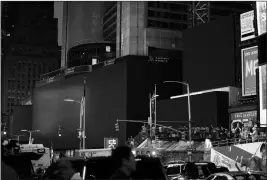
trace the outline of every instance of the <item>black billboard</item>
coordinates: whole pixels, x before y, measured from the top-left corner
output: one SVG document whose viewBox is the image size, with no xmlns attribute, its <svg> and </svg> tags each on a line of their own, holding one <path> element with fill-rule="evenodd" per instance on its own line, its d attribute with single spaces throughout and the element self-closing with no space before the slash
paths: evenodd
<svg viewBox="0 0 267 180">
<path fill-rule="evenodd" d="M 184 56 L 183 63 L 183 79 L 190 84 L 191 91 L 195 92 L 210 89 L 218 88 L 222 87 L 231 86 L 235 84 L 235 73 L 236 63 L 240 59 L 235 58 L 236 54 L 241 52 L 236 52 L 235 31 L 235 23 L 233 16 L 219 18 L 219 19 L 212 22 L 205 24 L 183 31 Z"/>
<path fill-rule="evenodd" d="M 40 142 L 48 146 L 52 142 L 55 148 L 78 148 L 79 146 L 78 134 L 77 129 L 79 128 L 80 106 L 79 104 L 70 102 L 65 102 L 64 99 L 71 99 L 80 101 L 83 95 L 83 80 L 86 76 L 86 144 L 86 148 L 98 148 L 104 146 L 104 137 L 115 137 L 119 136 L 121 141 L 125 141 L 124 130 L 126 128 L 120 127 L 120 133 L 115 132 L 114 126 L 116 122 L 116 119 L 126 119 L 126 72 L 125 63 L 123 62 L 112 66 L 101 69 L 101 71 L 96 71 L 82 75 L 72 76 L 68 78 L 64 78 L 58 81 L 39 87 L 35 88 L 33 99 L 33 129 L 38 129 L 42 132 L 36 135 L 36 143 Z M 58 126 L 62 126 L 62 136 L 58 137 Z"/>
</svg>

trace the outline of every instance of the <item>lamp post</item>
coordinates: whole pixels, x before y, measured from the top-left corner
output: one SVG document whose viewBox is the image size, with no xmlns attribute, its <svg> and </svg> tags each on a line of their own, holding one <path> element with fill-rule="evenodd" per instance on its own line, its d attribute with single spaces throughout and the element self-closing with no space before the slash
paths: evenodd
<svg viewBox="0 0 267 180">
<path fill-rule="evenodd" d="M 72 99 L 64 99 L 64 101 L 68 102 L 72 102 L 80 104 L 80 125 L 78 130 L 79 130 L 80 145 L 80 149 L 85 149 L 85 137 L 86 139 L 85 132 L 85 99 L 86 98 L 82 97 L 81 101 L 77 101 Z"/>
<path fill-rule="evenodd" d="M 188 83 L 179 81 L 164 81 L 164 83 L 175 83 L 185 85 L 187 88 L 188 106 L 188 116 L 189 120 L 188 118 L 189 132 L 189 136 L 190 148 L 191 146 L 192 134 L 191 130 L 192 132 L 192 128 L 191 115 L 191 107 L 190 103 L 191 105 L 190 100 L 190 88 Z M 190 162 L 191 160 L 191 155 L 190 157 Z"/>
<path fill-rule="evenodd" d="M 40 132 L 40 130 L 20 130 L 23 132 L 28 132 L 29 134 L 29 144 L 32 144 L 32 133 L 35 132 Z"/>
</svg>

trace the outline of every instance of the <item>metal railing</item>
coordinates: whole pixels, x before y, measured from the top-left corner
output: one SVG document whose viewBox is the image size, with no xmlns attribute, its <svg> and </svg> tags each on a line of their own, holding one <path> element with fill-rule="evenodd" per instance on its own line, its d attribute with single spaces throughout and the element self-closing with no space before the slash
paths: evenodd
<svg viewBox="0 0 267 180">
<path fill-rule="evenodd" d="M 267 136 L 260 136 L 254 141 L 253 141 L 250 139 L 235 138 L 224 140 L 217 141 L 213 141 L 211 142 L 213 147 L 229 146 L 234 145 L 240 144 L 244 144 L 256 142 L 265 142 L 267 140 L 266 137 Z"/>
</svg>

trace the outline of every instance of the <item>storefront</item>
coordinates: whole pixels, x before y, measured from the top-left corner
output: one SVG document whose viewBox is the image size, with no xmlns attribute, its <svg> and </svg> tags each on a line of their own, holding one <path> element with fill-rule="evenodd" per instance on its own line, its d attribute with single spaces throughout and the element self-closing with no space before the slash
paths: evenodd
<svg viewBox="0 0 267 180">
<path fill-rule="evenodd" d="M 255 110 L 251 111 L 249 111 L 241 112 L 231 113 L 230 116 L 231 129 L 236 128 L 238 125 L 241 129 L 244 126 L 249 126 L 251 127 L 255 125 L 256 123 L 257 125 L 257 111 Z"/>
</svg>

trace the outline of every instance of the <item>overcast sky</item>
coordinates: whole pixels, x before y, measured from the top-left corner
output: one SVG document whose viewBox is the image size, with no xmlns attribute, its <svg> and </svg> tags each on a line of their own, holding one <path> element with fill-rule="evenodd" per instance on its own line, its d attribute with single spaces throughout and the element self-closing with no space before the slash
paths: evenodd
<svg viewBox="0 0 267 180">
<path fill-rule="evenodd" d="M 54 17 L 58 19 L 58 45 L 61 46 L 62 46 L 62 34 L 63 18 L 63 1 L 55 1 L 54 4 Z"/>
</svg>

